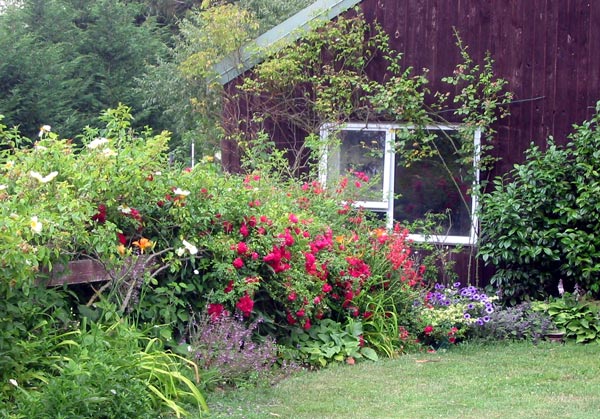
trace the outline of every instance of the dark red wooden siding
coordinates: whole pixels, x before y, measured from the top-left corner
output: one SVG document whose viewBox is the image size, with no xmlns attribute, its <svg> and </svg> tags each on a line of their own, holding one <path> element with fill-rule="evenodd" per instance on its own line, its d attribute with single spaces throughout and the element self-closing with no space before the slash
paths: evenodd
<svg viewBox="0 0 600 419">
<path fill-rule="evenodd" d="M 451 73 L 460 59 L 453 34 L 455 27 L 474 60 L 481 63 L 487 51 L 494 58 L 496 74 L 509 81 L 508 88 L 515 94 L 515 102 L 510 106 L 511 116 L 497 125 L 496 153 L 502 158 L 495 173 L 503 173 L 522 160 L 524 152 L 531 142 L 544 146 L 549 135 L 559 143 L 565 143 L 573 124 L 580 123 L 592 115 L 596 101 L 600 100 L 600 2 L 586 0 L 365 0 L 361 4 L 362 10 L 368 20 L 377 20 L 390 36 L 393 47 L 404 54 L 404 63 L 417 69 L 428 68 L 432 90 L 446 88 L 440 79 Z"/>
<path fill-rule="evenodd" d="M 511 116 L 498 123 L 494 154 L 501 158 L 492 174 L 503 174 L 523 159 L 524 153 L 532 141 L 543 148 L 551 135 L 558 144 L 566 143 L 573 124 L 579 124 L 593 114 L 596 101 L 600 100 L 600 0 L 363 0 L 360 5 L 367 20 L 379 22 L 390 36 L 392 47 L 402 53 L 405 65 L 418 69 L 429 68 L 430 89 L 446 91 L 447 87 L 440 79 L 451 74 L 461 58 L 455 44 L 454 29 L 459 33 L 470 54 L 480 64 L 488 51 L 494 60 L 496 74 L 508 81 L 508 89 L 514 93 L 514 102 L 510 107 Z M 239 169 L 239 157 L 225 147 L 223 154 L 225 165 L 232 170 Z M 384 63 L 374 62 L 369 70 L 374 78 L 382 78 L 385 73 Z M 457 259 L 458 275 L 463 278 L 469 258 L 466 254 Z M 485 284 L 487 274 L 479 266 L 476 270 L 480 275 L 479 280 Z M 237 104 L 237 112 L 249 112 L 247 104 Z M 278 143 L 287 143 L 290 139 L 276 138 Z"/>
</svg>

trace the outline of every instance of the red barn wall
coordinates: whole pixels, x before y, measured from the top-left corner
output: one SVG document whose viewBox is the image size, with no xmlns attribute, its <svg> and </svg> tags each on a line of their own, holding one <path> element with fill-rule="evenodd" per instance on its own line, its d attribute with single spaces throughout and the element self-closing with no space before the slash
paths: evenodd
<svg viewBox="0 0 600 419">
<path fill-rule="evenodd" d="M 487 51 L 492 55 L 496 74 L 508 81 L 508 89 L 514 93 L 514 102 L 510 107 L 511 116 L 497 124 L 496 154 L 503 159 L 496 167 L 496 174 L 507 172 L 516 162 L 522 161 L 524 152 L 532 142 L 544 147 L 548 136 L 553 136 L 558 144 L 566 143 L 573 124 L 578 124 L 592 116 L 596 101 L 600 100 L 600 2 L 588 0 L 364 0 L 360 6 L 368 21 L 377 20 L 390 36 L 392 47 L 403 54 L 404 63 L 417 69 L 428 68 L 432 90 L 448 88 L 440 81 L 442 77 L 451 74 L 460 57 L 453 34 L 454 28 L 459 33 L 471 56 L 480 64 Z"/>
<path fill-rule="evenodd" d="M 360 7 L 368 21 L 378 21 L 389 35 L 392 48 L 402 53 L 404 65 L 419 69 L 428 68 L 429 89 L 447 91 L 449 86 L 440 79 L 451 74 L 461 60 L 454 35 L 456 29 L 472 58 L 481 65 L 486 53 L 491 53 L 496 74 L 508 81 L 507 89 L 514 93 L 514 102 L 509 106 L 510 116 L 497 123 L 494 154 L 501 159 L 491 175 L 503 174 L 523 160 L 524 154 L 531 142 L 544 148 L 548 137 L 552 136 L 558 144 L 565 144 L 574 124 L 578 124 L 591 117 L 600 98 L 600 1 L 586 0 L 362 0 Z M 227 169 L 239 170 L 239 157 L 231 143 L 224 142 L 223 158 Z M 385 74 L 384 62 L 373 62 L 369 70 L 374 78 L 382 78 Z M 251 113 L 252 103 L 236 103 L 229 115 Z M 466 254 L 457 258 L 457 269 L 460 277 L 464 277 L 470 256 Z M 476 270 L 477 282 L 484 285 L 489 274 L 480 265 Z M 291 134 L 285 130 L 275 130 L 276 141 L 283 144 L 291 141 L 282 137 Z M 234 88 L 235 81 L 227 87 Z"/>
</svg>

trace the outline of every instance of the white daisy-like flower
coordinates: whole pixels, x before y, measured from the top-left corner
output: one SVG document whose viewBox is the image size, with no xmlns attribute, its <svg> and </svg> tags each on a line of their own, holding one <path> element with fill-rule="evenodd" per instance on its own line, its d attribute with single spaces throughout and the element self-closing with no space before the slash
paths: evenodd
<svg viewBox="0 0 600 419">
<path fill-rule="evenodd" d="M 186 250 L 192 255 L 194 255 L 198 253 L 198 248 L 194 245 L 190 243 L 185 240 L 182 240 L 182 243 Z"/>
<path fill-rule="evenodd" d="M 30 220 L 30 226 L 33 232 L 38 234 L 41 233 L 41 232 L 43 228 L 43 224 L 39 221 L 37 216 L 33 216 Z"/>
<path fill-rule="evenodd" d="M 0 184 L 0 191 L 4 190 L 8 188 L 8 186 L 3 184 Z"/>
<path fill-rule="evenodd" d="M 106 144 L 110 141 L 106 138 L 102 138 L 97 138 L 90 142 L 87 146 L 87 147 L 91 149 L 95 149 L 102 145 Z"/>
<path fill-rule="evenodd" d="M 44 134 L 50 132 L 51 130 L 51 126 L 49 125 L 42 125 L 44 126 L 40 127 L 40 131 L 39 131 L 38 135 L 40 138 L 43 137 Z"/>
<path fill-rule="evenodd" d="M 184 196 L 188 196 L 190 193 L 191 192 L 187 190 L 183 190 L 179 188 L 177 188 L 173 190 L 173 193 L 177 195 Z"/>
<path fill-rule="evenodd" d="M 58 174 L 58 172 L 54 171 L 45 176 L 43 176 L 38 172 L 34 171 L 30 171 L 30 176 L 35 179 L 42 183 L 47 183 L 54 179 Z"/>
</svg>

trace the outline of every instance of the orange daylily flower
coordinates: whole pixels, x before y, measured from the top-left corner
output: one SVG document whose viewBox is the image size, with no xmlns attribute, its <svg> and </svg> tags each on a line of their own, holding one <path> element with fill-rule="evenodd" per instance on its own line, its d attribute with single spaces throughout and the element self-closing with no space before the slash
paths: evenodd
<svg viewBox="0 0 600 419">
<path fill-rule="evenodd" d="M 136 246 L 141 250 L 139 251 L 143 254 L 146 249 L 152 247 L 154 243 L 148 239 L 143 237 L 138 240 L 139 241 L 134 241 L 132 244 Z"/>
</svg>

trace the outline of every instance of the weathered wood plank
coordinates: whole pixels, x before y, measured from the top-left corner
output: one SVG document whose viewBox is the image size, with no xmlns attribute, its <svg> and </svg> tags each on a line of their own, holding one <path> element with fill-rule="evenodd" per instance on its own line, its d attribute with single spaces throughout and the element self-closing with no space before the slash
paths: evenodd
<svg viewBox="0 0 600 419">
<path fill-rule="evenodd" d="M 47 285 L 50 286 L 57 286 L 65 284 L 76 284 L 100 282 L 110 280 L 111 278 L 103 265 L 99 261 L 89 260 L 79 260 L 71 262 L 66 266 L 56 265 L 53 270 Z"/>
</svg>

